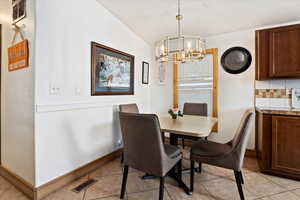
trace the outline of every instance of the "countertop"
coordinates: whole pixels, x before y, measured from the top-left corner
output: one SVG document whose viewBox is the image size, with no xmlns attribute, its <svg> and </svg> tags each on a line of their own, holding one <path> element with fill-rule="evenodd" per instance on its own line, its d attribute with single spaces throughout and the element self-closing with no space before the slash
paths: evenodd
<svg viewBox="0 0 300 200">
<path fill-rule="evenodd" d="M 272 114 L 283 115 L 287 115 L 300 116 L 300 109 L 287 108 L 271 107 L 256 107 L 256 111 L 257 111 L 264 114 Z"/>
</svg>

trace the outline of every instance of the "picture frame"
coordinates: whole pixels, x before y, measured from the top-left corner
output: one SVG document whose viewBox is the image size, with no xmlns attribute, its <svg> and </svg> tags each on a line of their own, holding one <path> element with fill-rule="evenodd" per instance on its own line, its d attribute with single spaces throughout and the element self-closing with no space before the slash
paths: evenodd
<svg viewBox="0 0 300 200">
<path fill-rule="evenodd" d="M 134 95 L 134 63 L 135 57 L 129 54 L 95 42 L 91 42 L 91 96 L 112 95 Z"/>
<path fill-rule="evenodd" d="M 12 11 L 13 9 L 12 16 L 12 23 L 14 24 L 18 22 L 24 18 L 26 17 L 26 0 L 12 0 Z"/>
<path fill-rule="evenodd" d="M 149 63 L 148 63 L 144 61 L 142 63 L 142 84 L 149 84 Z"/>
<path fill-rule="evenodd" d="M 161 85 L 166 85 L 167 79 L 166 75 L 167 73 L 167 68 L 165 63 L 159 63 L 158 70 L 158 84 Z"/>
</svg>

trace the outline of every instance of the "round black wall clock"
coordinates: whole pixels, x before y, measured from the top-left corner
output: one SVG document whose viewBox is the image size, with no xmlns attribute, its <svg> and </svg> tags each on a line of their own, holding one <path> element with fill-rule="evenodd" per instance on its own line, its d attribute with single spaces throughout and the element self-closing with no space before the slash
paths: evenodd
<svg viewBox="0 0 300 200">
<path fill-rule="evenodd" d="M 239 74 L 247 70 L 250 66 L 252 61 L 252 57 L 249 51 L 246 49 L 242 47 L 233 47 L 225 51 L 221 58 L 221 64 L 224 70 L 229 73 L 232 74 Z"/>
</svg>

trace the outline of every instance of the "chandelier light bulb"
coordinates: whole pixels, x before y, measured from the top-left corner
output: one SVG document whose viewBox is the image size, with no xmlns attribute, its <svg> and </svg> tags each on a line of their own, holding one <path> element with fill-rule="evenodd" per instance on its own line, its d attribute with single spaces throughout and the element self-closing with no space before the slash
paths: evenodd
<svg viewBox="0 0 300 200">
<path fill-rule="evenodd" d="M 189 50 L 191 50 L 191 44 L 190 40 L 187 44 L 188 51 Z"/>
<path fill-rule="evenodd" d="M 163 54 L 165 50 L 165 48 L 163 44 L 161 47 L 161 53 Z"/>
</svg>

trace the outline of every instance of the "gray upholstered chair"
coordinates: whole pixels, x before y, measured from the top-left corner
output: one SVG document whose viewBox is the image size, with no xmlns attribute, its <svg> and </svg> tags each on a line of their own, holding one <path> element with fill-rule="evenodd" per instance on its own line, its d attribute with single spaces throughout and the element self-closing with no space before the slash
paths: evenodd
<svg viewBox="0 0 300 200">
<path fill-rule="evenodd" d="M 207 104 L 205 103 L 186 103 L 184 104 L 183 113 L 185 115 L 192 115 L 203 116 L 207 116 Z"/>
<path fill-rule="evenodd" d="M 137 105 L 138 104 L 122 104 L 120 105 L 119 106 L 119 110 L 120 112 L 135 113 L 139 113 L 139 109 Z M 124 155 L 122 152 L 121 158 L 121 162 L 122 164 L 124 159 Z"/>
<path fill-rule="evenodd" d="M 121 104 L 123 105 L 119 105 L 119 111 L 122 112 L 135 113 L 139 113 L 139 109 L 137 105 L 138 104 Z"/>
<path fill-rule="evenodd" d="M 178 147 L 166 144 L 163 144 L 160 127 L 159 121 L 157 116 L 153 114 L 140 114 L 120 112 L 119 114 L 124 145 L 124 168 L 121 195 L 121 199 L 123 199 L 125 192 L 128 173 L 128 168 L 131 167 L 133 168 L 155 176 L 160 177 L 160 185 L 159 200 L 162 200 L 164 195 L 164 183 L 165 177 L 170 170 L 177 166 L 179 171 L 181 172 L 181 159 L 182 157 L 180 149 Z"/>
<path fill-rule="evenodd" d="M 242 186 L 244 183 L 242 172 L 242 169 L 246 148 L 251 131 L 250 130 L 250 124 L 253 120 L 254 114 L 252 110 L 247 110 L 244 114 L 234 137 L 231 141 L 225 144 L 218 143 L 210 141 L 202 140 L 198 141 L 192 146 L 190 155 L 191 163 L 191 184 L 190 188 L 191 192 L 193 191 L 194 173 L 194 167 L 195 161 L 197 162 L 204 163 L 220 167 L 234 170 L 235 177 L 240 196 L 241 199 L 244 200 L 244 196 Z"/>
</svg>

